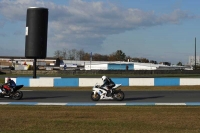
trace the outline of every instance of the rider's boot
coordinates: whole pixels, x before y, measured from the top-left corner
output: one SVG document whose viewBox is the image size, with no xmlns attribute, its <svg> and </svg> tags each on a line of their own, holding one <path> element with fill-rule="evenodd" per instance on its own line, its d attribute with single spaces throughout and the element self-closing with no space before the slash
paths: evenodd
<svg viewBox="0 0 200 133">
<path fill-rule="evenodd" d="M 112 93 L 110 89 L 108 89 L 107 92 L 107 96 L 111 96 L 111 92 Z"/>
<path fill-rule="evenodd" d="M 5 89 L 4 91 L 3 89 L 2 94 L 6 94 Z"/>
</svg>

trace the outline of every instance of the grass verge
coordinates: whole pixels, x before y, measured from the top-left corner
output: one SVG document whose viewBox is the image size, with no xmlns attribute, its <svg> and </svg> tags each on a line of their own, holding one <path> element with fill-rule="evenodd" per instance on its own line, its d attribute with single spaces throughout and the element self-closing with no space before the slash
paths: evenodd
<svg viewBox="0 0 200 133">
<path fill-rule="evenodd" d="M 32 133 L 41 132 L 70 133 L 100 133 L 98 132 L 107 133 L 116 133 L 120 132 L 127 133 L 151 133 L 149 132 L 158 133 L 171 133 L 175 132 L 186 133 L 200 133 L 200 120 L 200 107 L 192 106 L 130 106 L 85 106 L 81 107 L 71 106 L 22 106 L 6 105 L 2 105 L 0 109 L 1 124 L 0 125 L 1 132 L 8 133 Z"/>
</svg>

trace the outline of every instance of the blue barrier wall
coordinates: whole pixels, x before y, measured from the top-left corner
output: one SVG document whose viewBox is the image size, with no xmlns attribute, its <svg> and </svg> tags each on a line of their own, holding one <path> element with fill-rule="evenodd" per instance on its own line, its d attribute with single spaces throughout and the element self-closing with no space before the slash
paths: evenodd
<svg viewBox="0 0 200 133">
<path fill-rule="evenodd" d="M 54 87 L 66 87 L 64 86 L 78 87 L 79 85 L 79 78 L 63 78 L 59 79 L 54 79 Z"/>
<path fill-rule="evenodd" d="M 129 78 L 112 78 L 112 79 L 115 83 L 116 84 L 122 84 L 122 86 L 129 86 Z"/>
<path fill-rule="evenodd" d="M 192 85 L 200 85 L 200 78 L 149 78 L 146 81 L 144 77 L 144 81 L 141 77 L 140 80 L 137 80 L 137 78 L 112 78 L 113 81 L 117 84 L 122 84 L 122 86 L 162 86 L 171 86 Z M 34 80 L 31 78 L 33 77 L 16 77 L 18 78 L 13 78 L 17 85 L 23 84 L 26 87 L 45 87 L 46 83 L 53 87 L 78 87 L 80 84 L 80 86 L 86 83 L 90 83 L 89 86 L 93 86 L 93 84 L 91 84 L 91 81 L 93 81 L 93 78 L 84 78 L 84 80 L 80 80 L 79 82 L 79 78 L 62 78 L 58 77 L 44 78 L 46 77 L 41 78 L 37 78 L 37 80 Z M 135 82 L 135 85 L 133 83 L 131 82 Z M 35 81 L 33 83 L 32 80 Z M 137 82 L 139 82 L 138 85 L 137 84 Z M 95 78 L 96 80 L 98 79 L 96 78 Z M 101 81 L 101 79 L 98 80 Z M 46 81 L 45 82 L 45 83 L 42 82 Z M 40 81 L 41 79 L 41 83 Z M 142 83 L 141 81 L 142 79 Z M 41 84 L 42 83 L 44 84 Z"/>
<path fill-rule="evenodd" d="M 180 84 L 180 78 L 154 78 L 154 86 L 179 86 Z"/>
<path fill-rule="evenodd" d="M 19 77 L 17 78 L 16 79 L 16 84 L 19 85 L 24 85 L 24 87 L 29 87 L 30 85 L 29 79 L 31 78 L 27 77 Z"/>
</svg>

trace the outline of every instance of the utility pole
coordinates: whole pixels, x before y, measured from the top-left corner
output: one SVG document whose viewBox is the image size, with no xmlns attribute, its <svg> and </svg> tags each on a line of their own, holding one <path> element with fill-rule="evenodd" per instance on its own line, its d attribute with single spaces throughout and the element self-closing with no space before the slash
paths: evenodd
<svg viewBox="0 0 200 133">
<path fill-rule="evenodd" d="M 90 71 L 91 69 L 91 65 L 92 57 L 92 53 L 91 51 L 90 58 Z"/>
<path fill-rule="evenodd" d="M 195 71 L 196 69 L 196 36 L 195 38 Z"/>
</svg>

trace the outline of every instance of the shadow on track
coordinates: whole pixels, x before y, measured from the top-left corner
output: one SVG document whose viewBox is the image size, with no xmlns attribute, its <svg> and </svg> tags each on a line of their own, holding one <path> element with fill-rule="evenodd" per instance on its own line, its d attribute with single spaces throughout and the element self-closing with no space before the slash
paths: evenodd
<svg viewBox="0 0 200 133">
<path fill-rule="evenodd" d="M 67 96 L 53 96 L 51 97 L 29 97 L 25 98 L 27 97 L 23 98 L 21 99 L 23 100 L 29 100 L 42 99 L 54 98 L 58 98 L 65 97 Z"/>
<path fill-rule="evenodd" d="M 123 102 L 124 101 L 127 101 L 138 100 L 151 99 L 165 97 L 163 96 L 153 96 L 151 97 L 140 97 L 128 98 L 124 98 Z"/>
</svg>

